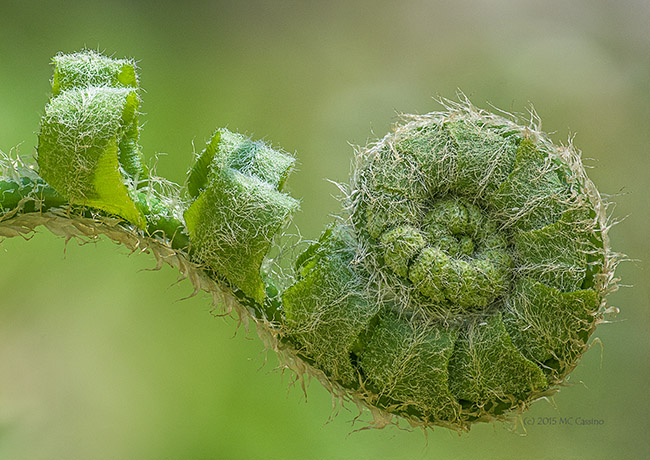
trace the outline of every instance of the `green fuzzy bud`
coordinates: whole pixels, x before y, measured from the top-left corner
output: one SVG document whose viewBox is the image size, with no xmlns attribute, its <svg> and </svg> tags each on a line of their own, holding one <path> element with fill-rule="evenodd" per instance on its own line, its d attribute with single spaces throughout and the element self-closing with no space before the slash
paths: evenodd
<svg viewBox="0 0 650 460">
<path fill-rule="evenodd" d="M 122 217 L 141 227 L 145 226 L 144 216 L 137 208 L 133 198 L 136 182 L 145 175 L 141 155 L 137 143 L 138 132 L 137 117 L 140 100 L 136 90 L 137 80 L 133 64 L 128 61 L 114 61 L 89 51 L 66 56 L 62 54 L 54 58 L 53 98 L 47 106 L 41 121 L 37 159 L 41 176 L 61 195 L 71 203 L 97 208 Z"/>
<path fill-rule="evenodd" d="M 189 176 L 187 186 L 193 201 L 184 214 L 185 220 L 190 237 L 193 260 L 211 270 L 259 304 L 265 299 L 265 289 L 260 269 L 274 236 L 298 207 L 298 202 L 286 194 L 280 192 L 283 181 L 294 162 L 292 158 L 261 143 L 256 143 L 240 135 L 221 129 L 213 137 L 199 157 Z"/>
</svg>

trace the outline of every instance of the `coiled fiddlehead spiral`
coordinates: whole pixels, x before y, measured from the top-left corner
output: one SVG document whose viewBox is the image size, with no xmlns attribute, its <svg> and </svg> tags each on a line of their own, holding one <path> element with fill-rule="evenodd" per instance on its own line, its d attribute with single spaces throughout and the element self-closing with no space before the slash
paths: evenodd
<svg viewBox="0 0 650 460">
<path fill-rule="evenodd" d="M 473 422 L 501 419 L 558 388 L 586 350 L 589 337 L 606 312 L 605 296 L 617 285 L 613 275 L 616 259 L 608 247 L 606 210 L 572 146 L 556 147 L 536 126 L 522 127 L 509 119 L 474 108 L 469 102 L 447 103 L 446 111 L 411 118 L 377 143 L 358 150 L 342 218 L 297 258 L 293 280 L 276 283 L 278 275 L 268 270 L 268 250 L 299 203 L 281 190 L 295 159 L 265 144 L 221 128 L 198 156 L 183 188 L 153 176 L 143 163 L 138 140 L 139 83 L 133 61 L 109 59 L 91 51 L 54 57 L 53 96 L 42 119 L 38 150 L 38 173 L 8 158 L 3 159 L 1 236 L 28 234 L 41 224 L 64 236 L 94 238 L 101 233 L 128 246 L 150 249 L 159 261 L 177 266 L 198 288 L 217 294 L 244 317 L 251 318 L 288 367 L 317 376 L 331 392 L 373 409 L 378 423 L 396 414 L 416 425 L 439 425 L 465 431 Z"/>
<path fill-rule="evenodd" d="M 359 150 L 348 199 L 349 219 L 330 229 L 297 261 L 300 278 L 283 296 L 289 338 L 297 345 L 298 353 L 365 402 L 421 423 L 463 428 L 475 421 L 495 419 L 512 410 L 525 408 L 533 400 L 554 390 L 575 366 L 604 310 L 604 298 L 610 287 L 612 264 L 601 200 L 572 147 L 555 147 L 540 131 L 477 109 L 467 102 L 448 105 L 448 111 L 414 117 L 371 147 Z"/>
</svg>

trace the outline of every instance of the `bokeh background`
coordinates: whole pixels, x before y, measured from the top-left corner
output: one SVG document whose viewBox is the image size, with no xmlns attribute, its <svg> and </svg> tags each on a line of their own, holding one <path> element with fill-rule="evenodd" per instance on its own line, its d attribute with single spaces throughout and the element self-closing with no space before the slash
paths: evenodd
<svg viewBox="0 0 650 460">
<path fill-rule="evenodd" d="M 610 233 L 615 249 L 629 255 L 618 271 L 624 285 L 609 301 L 622 310 L 613 323 L 598 327 L 593 345 L 563 390 L 551 401 L 538 401 L 519 422 L 478 425 L 462 437 L 440 428 L 428 433 L 396 429 L 364 430 L 355 406 L 333 411 L 331 398 L 316 380 L 304 394 L 288 372 L 283 375 L 254 332 L 237 327 L 236 320 L 211 316 L 209 299 L 204 294 L 182 301 L 192 290 L 170 267 L 153 273 L 151 256 L 132 254 L 108 242 L 80 247 L 42 231 L 29 241 L 7 240 L 0 245 L 0 459 L 477 459 L 649 459 L 650 324 L 648 279 L 650 211 L 650 4 L 647 0 L 267 1 L 54 1 L 40 2 L 0 0 L 0 150 L 33 156 L 39 117 L 48 98 L 51 55 L 87 47 L 140 60 L 145 128 L 140 143 L 160 174 L 181 183 L 194 155 L 218 126 L 245 132 L 296 153 L 301 165 L 288 182 L 289 192 L 302 201 L 302 210 L 294 219 L 304 238 L 315 238 L 339 209 L 336 186 L 324 179 L 347 182 L 353 148 L 387 132 L 400 113 L 423 113 L 440 108 L 433 97 L 454 98 L 460 88 L 477 106 L 525 113 L 531 102 L 558 143 L 574 135 L 599 189 L 614 198 L 613 220 L 624 220 Z M 599 426 L 539 425 L 556 416 L 603 420 Z"/>
</svg>

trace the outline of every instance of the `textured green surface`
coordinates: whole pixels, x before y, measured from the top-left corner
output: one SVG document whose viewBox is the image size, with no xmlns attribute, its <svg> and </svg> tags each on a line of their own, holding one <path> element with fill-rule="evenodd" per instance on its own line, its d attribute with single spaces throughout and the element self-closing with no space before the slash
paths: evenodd
<svg viewBox="0 0 650 460">
<path fill-rule="evenodd" d="M 580 290 L 568 293 L 564 293 L 528 278 L 523 278 L 516 285 L 504 318 L 507 327 L 517 348 L 530 359 L 540 364 L 543 370 L 554 380 L 560 380 L 566 371 L 572 368 L 580 354 L 585 351 L 589 334 L 593 327 L 593 315 L 597 307 L 596 294 L 593 290 Z"/>
<path fill-rule="evenodd" d="M 385 263 L 390 267 L 392 271 L 403 278 L 407 278 L 409 274 L 409 267 L 414 258 L 427 246 L 425 237 L 421 231 L 413 227 L 406 225 L 400 225 L 381 235 L 381 244 Z"/>
<path fill-rule="evenodd" d="M 562 167 L 556 164 L 530 139 L 523 139 L 517 151 L 514 169 L 507 178 L 494 193 L 489 195 L 488 202 L 500 220 L 507 224 L 521 230 L 529 230 L 538 228 L 554 223 L 569 206 L 570 193 L 568 187 L 561 176 L 567 174 L 567 170 L 561 171 Z"/>
<path fill-rule="evenodd" d="M 72 203 L 98 208 L 124 218 L 140 227 L 144 227 L 144 218 L 136 207 L 132 197 L 136 185 L 133 181 L 144 179 L 142 156 L 137 146 L 138 133 L 137 118 L 140 102 L 133 63 L 129 61 L 114 61 L 90 51 L 68 55 L 58 55 L 53 59 L 54 73 L 52 84 L 53 97 L 46 107 L 39 132 L 38 161 L 40 175 L 60 194 Z"/>
<path fill-rule="evenodd" d="M 92 51 L 84 51 L 84 52 L 68 54 L 59 53 L 52 59 L 54 68 L 53 72 L 52 89 L 53 96 L 57 96 L 61 92 L 75 88 L 94 87 L 101 86 L 138 88 L 138 82 L 135 62 L 127 59 L 114 59 Z"/>
<path fill-rule="evenodd" d="M 518 269 L 521 274 L 538 280 L 549 286 L 557 288 L 563 291 L 571 291 L 579 289 L 583 283 L 587 269 L 588 254 L 592 251 L 593 245 L 589 233 L 578 230 L 588 222 L 588 217 L 570 212 L 565 214 L 556 222 L 536 230 L 518 233 L 514 239 L 514 252 L 519 262 Z"/>
<path fill-rule="evenodd" d="M 443 126 L 451 141 L 451 150 L 455 151 L 453 164 L 444 166 L 444 171 L 454 171 L 452 185 L 454 192 L 475 199 L 483 198 L 486 194 L 490 194 L 504 182 L 514 167 L 516 146 L 513 139 L 501 136 L 493 130 L 480 124 L 464 121 L 451 121 Z"/>
<path fill-rule="evenodd" d="M 178 274 L 172 270 L 151 273 L 152 259 L 145 255 L 125 257 L 125 250 L 108 243 L 82 247 L 69 243 L 64 259 L 63 242 L 44 231 L 29 242 L 8 239 L 2 243 L 2 395 L 1 456 L 19 460 L 49 456 L 69 459 L 114 458 L 353 459 L 396 458 L 516 459 L 524 453 L 530 459 L 566 458 L 603 460 L 616 457 L 647 458 L 650 451 L 644 421 L 649 408 L 645 392 L 649 369 L 641 363 L 649 354 L 646 261 L 650 260 L 645 229 L 650 225 L 647 180 L 648 110 L 646 6 L 643 2 L 490 2 L 337 2 L 330 4 L 291 2 L 271 5 L 267 2 L 153 4 L 145 2 L 128 5 L 110 1 L 64 4 L 4 3 L 1 18 L 0 150 L 30 156 L 36 143 L 35 131 L 48 94 L 49 60 L 57 51 L 74 51 L 85 44 L 118 57 L 137 57 L 144 89 L 142 142 L 149 162 L 160 151 L 157 172 L 181 184 L 192 158 L 192 139 L 200 152 L 204 139 L 218 125 L 273 141 L 299 156 L 299 167 L 286 184 L 303 203 L 295 218 L 304 239 L 316 239 L 340 205 L 333 197 L 339 191 L 323 178 L 347 182 L 353 144 L 365 144 L 367 137 L 382 136 L 399 112 L 424 113 L 439 107 L 430 97 L 437 94 L 452 97 L 459 87 L 477 103 L 525 113 L 531 100 L 555 142 L 565 142 L 572 132 L 592 168 L 588 171 L 602 192 L 617 194 L 615 216 L 630 216 L 611 231 L 614 247 L 642 261 L 619 266 L 624 284 L 634 285 L 611 295 L 611 303 L 623 309 L 616 323 L 599 326 L 595 334 L 604 344 L 592 346 L 552 404 L 539 400 L 525 415 L 538 419 L 557 417 L 556 426 L 527 426 L 526 437 L 511 433 L 509 424 L 478 424 L 461 437 L 440 429 L 428 432 L 389 429 L 356 431 L 368 416 L 352 424 L 357 408 L 349 404 L 330 420 L 331 396 L 315 380 L 307 387 L 307 404 L 299 384 L 289 388 L 291 376 L 274 371 L 277 361 L 251 333 L 236 332 L 234 321 L 211 318 L 205 295 L 178 302 L 192 292 L 188 282 L 175 283 Z M 560 425 L 559 417 L 601 418 L 604 426 Z"/>
<path fill-rule="evenodd" d="M 499 403 L 506 401 L 506 408 L 514 402 L 526 399 L 528 394 L 545 389 L 548 386 L 541 369 L 527 359 L 522 354 L 513 344 L 498 313 L 487 317 L 470 321 L 463 330 L 458 340 L 449 364 L 450 384 L 451 391 L 458 400 L 485 407 L 488 412 L 499 412 Z"/>
<path fill-rule="evenodd" d="M 357 357 L 350 359 L 357 350 L 359 338 L 366 330 L 379 307 L 365 297 L 363 281 L 355 271 L 353 265 L 354 254 L 352 237 L 348 228 L 334 227 L 326 231 L 307 253 L 308 257 L 301 261 L 298 269 L 301 274 L 299 281 L 285 291 L 282 298 L 286 317 L 286 334 L 289 340 L 295 343 L 299 354 L 337 380 L 347 386 L 356 387 L 360 381 L 355 361 Z"/>
<path fill-rule="evenodd" d="M 263 260 L 271 245 L 274 236 L 298 206 L 298 201 L 279 191 L 294 161 L 292 157 L 274 150 L 260 142 L 255 142 L 241 135 L 224 130 L 218 130 L 197 160 L 190 173 L 187 186 L 193 202 L 183 213 L 192 244 L 193 259 L 203 265 L 259 303 L 264 301 L 265 289 L 260 270 Z"/>
<path fill-rule="evenodd" d="M 374 328 L 371 336 L 360 355 L 360 364 L 364 372 L 367 387 L 375 393 L 378 403 L 390 408 L 400 413 L 414 414 L 426 420 L 455 420 L 460 413 L 460 406 L 449 388 L 450 378 L 448 368 L 458 333 L 457 328 L 446 328 L 429 324 L 408 321 L 393 314 L 385 314 Z"/>
<path fill-rule="evenodd" d="M 606 288 L 593 282 L 609 250 L 603 243 L 598 196 L 586 194 L 590 186 L 576 155 L 553 145 L 543 133 L 464 103 L 448 105 L 447 111 L 413 117 L 375 144 L 359 151 L 348 203 L 354 237 L 345 240 L 349 262 L 346 267 L 323 262 L 288 289 L 285 299 L 288 334 L 307 361 L 368 403 L 408 417 L 413 422 L 467 429 L 473 421 L 499 418 L 513 410 L 525 410 L 533 400 L 555 391 L 585 352 L 587 341 L 602 313 L 598 310 Z M 344 308 L 335 300 L 347 291 L 344 274 L 364 289 L 355 288 L 366 300 Z M 329 260 L 327 244 L 318 249 L 320 260 Z"/>
</svg>

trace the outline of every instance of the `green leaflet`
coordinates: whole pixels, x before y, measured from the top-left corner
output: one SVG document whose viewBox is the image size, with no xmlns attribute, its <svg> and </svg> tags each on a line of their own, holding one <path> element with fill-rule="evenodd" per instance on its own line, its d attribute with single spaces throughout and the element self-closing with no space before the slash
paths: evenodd
<svg viewBox="0 0 650 460">
<path fill-rule="evenodd" d="M 432 323 L 409 321 L 390 312 L 383 314 L 377 326 L 373 327 L 372 334 L 359 353 L 366 387 L 372 390 L 379 405 L 392 408 L 396 412 L 414 415 L 429 421 L 455 421 L 460 417 L 461 408 L 455 397 L 450 391 L 448 367 L 458 333 L 457 328 L 448 328 Z"/>
<path fill-rule="evenodd" d="M 257 302 L 262 303 L 265 297 L 265 289 L 260 272 L 262 262 L 270 247 L 272 239 L 289 217 L 298 207 L 298 201 L 279 191 L 294 161 L 291 157 L 276 151 L 267 146 L 226 130 L 219 130 L 213 137 L 197 160 L 196 164 L 190 173 L 187 186 L 193 202 L 183 214 L 190 237 L 193 260 L 201 264 Z"/>
<path fill-rule="evenodd" d="M 110 59 L 90 50 L 70 55 L 59 54 L 54 59 L 53 96 L 45 111 L 39 135 L 38 160 L 40 175 L 69 203 L 95 208 L 121 217 L 154 235 L 168 238 L 173 248 L 186 249 L 190 244 L 181 215 L 185 214 L 187 230 L 192 237 L 191 246 L 193 259 L 216 273 L 219 278 L 259 303 L 263 302 L 266 290 L 259 271 L 273 236 L 297 207 L 295 200 L 279 192 L 295 160 L 265 144 L 225 130 L 217 131 L 191 171 L 187 185 L 192 202 L 188 209 L 178 209 L 179 197 L 166 196 L 155 188 L 155 180 L 149 180 L 138 143 L 139 127 L 137 122 L 140 100 L 137 92 L 138 80 L 134 61 Z"/>
<path fill-rule="evenodd" d="M 109 86 L 116 88 L 120 87 L 133 88 L 138 88 L 138 80 L 134 61 L 126 59 L 115 59 L 104 56 L 91 50 L 87 50 L 82 52 L 70 54 L 59 53 L 52 60 L 54 67 L 52 83 L 53 96 L 57 96 L 60 92 L 76 88 Z"/>
<path fill-rule="evenodd" d="M 361 233 L 366 233 L 374 239 L 379 239 L 383 233 L 401 225 L 409 225 L 417 228 L 419 221 L 423 220 L 426 211 L 425 202 L 409 199 L 399 195 L 380 192 L 376 194 L 372 194 L 372 199 L 362 200 L 359 205 L 354 211 L 354 222 Z M 366 194 L 366 191 L 360 193 Z"/>
<path fill-rule="evenodd" d="M 513 239 L 516 256 L 518 260 L 518 270 L 521 275 L 535 279 L 547 285 L 566 292 L 574 291 L 580 289 L 586 277 L 588 255 L 597 253 L 597 248 L 593 242 L 593 233 L 588 215 L 583 208 L 582 212 L 571 211 L 564 213 L 561 219 L 540 229 L 523 232 L 516 234 Z"/>
<path fill-rule="evenodd" d="M 580 290 L 565 293 L 528 278 L 523 278 L 518 282 L 508 303 L 504 315 L 504 322 L 516 347 L 530 360 L 539 364 L 552 382 L 560 381 L 567 372 L 571 370 L 577 359 L 586 349 L 588 337 L 595 325 L 595 312 L 598 306 L 596 293 L 592 290 Z"/>
<path fill-rule="evenodd" d="M 391 269 L 395 273 L 403 278 L 407 278 L 409 273 L 409 267 L 414 258 L 426 247 L 427 243 L 425 237 L 421 231 L 408 225 L 401 225 L 385 233 L 381 237 L 381 243 L 384 253 L 384 261 Z"/>
<path fill-rule="evenodd" d="M 191 197 L 195 198 L 208 186 L 211 173 L 229 168 L 236 170 L 244 174 L 255 177 L 271 186 L 277 190 L 281 190 L 295 162 L 293 157 L 273 149 L 262 141 L 255 141 L 241 134 L 231 132 L 225 129 L 221 129 L 216 131 L 204 150 L 199 156 L 190 172 L 187 183 L 188 191 Z"/>
<path fill-rule="evenodd" d="M 454 186 L 457 176 L 456 159 L 456 151 L 452 140 L 441 124 L 424 121 L 422 123 L 408 124 L 397 129 L 395 133 L 395 139 L 390 139 L 385 142 L 402 155 L 406 155 L 413 158 L 417 162 L 418 168 L 424 178 L 423 184 L 429 195 L 445 194 Z M 434 157 L 430 152 L 438 152 Z"/>
<path fill-rule="evenodd" d="M 359 336 L 366 330 L 379 307 L 364 296 L 364 281 L 354 269 L 353 260 L 355 256 L 354 245 L 349 229 L 342 227 L 333 227 L 324 232 L 319 241 L 308 249 L 300 260 L 298 269 L 300 276 L 299 280 L 285 291 L 282 298 L 286 317 L 286 337 L 295 344 L 298 353 L 335 380 L 353 388 L 358 386 L 360 377 L 353 361 L 355 349 Z"/>
<path fill-rule="evenodd" d="M 371 154 L 367 167 L 363 173 L 369 185 L 374 189 L 399 195 L 412 200 L 421 200 L 427 197 L 426 178 L 425 172 L 419 166 L 416 158 L 411 153 L 397 150 L 391 145 L 386 145 Z"/>
<path fill-rule="evenodd" d="M 450 387 L 453 394 L 460 400 L 470 402 L 478 406 L 491 406 L 495 408 L 503 402 L 513 403 L 519 400 L 525 400 L 529 394 L 537 392 L 547 387 L 547 382 L 540 368 L 523 356 L 514 345 L 504 326 L 500 313 L 486 317 L 471 320 L 462 331 L 449 364 Z"/>
<path fill-rule="evenodd" d="M 517 151 L 514 169 L 505 182 L 492 194 L 488 196 L 488 201 L 497 218 L 507 225 L 523 231 L 537 229 L 555 222 L 559 219 L 563 212 L 570 208 L 570 191 L 568 185 L 562 180 L 561 176 L 565 171 L 557 164 L 530 139 L 524 138 L 521 142 Z"/>
<path fill-rule="evenodd" d="M 379 179 L 373 186 L 378 189 L 384 188 L 402 193 L 417 188 L 416 192 L 411 191 L 408 196 L 427 197 L 452 191 L 460 195 L 476 198 L 492 192 L 508 177 L 514 166 L 517 147 L 514 139 L 503 136 L 488 127 L 480 120 L 468 118 L 447 120 L 439 124 L 430 123 L 426 124 L 417 123 L 412 126 L 401 127 L 396 132 L 396 139 L 389 141 L 383 149 L 377 149 L 378 152 L 389 152 L 380 157 L 383 161 L 381 165 L 373 168 L 372 175 Z"/>
<path fill-rule="evenodd" d="M 60 55 L 54 58 L 53 97 L 45 109 L 39 133 L 38 157 L 39 173 L 54 189 L 72 204 L 94 207 L 122 217 L 143 229 L 146 220 L 134 203 L 133 197 L 137 181 L 143 179 L 145 175 L 141 154 L 137 145 L 138 128 L 137 123 L 137 113 L 140 101 L 136 88 L 135 66 L 127 61 L 114 61 L 89 51 L 68 56 Z"/>
<path fill-rule="evenodd" d="M 474 200 L 492 192 L 506 180 L 513 169 L 515 162 L 516 146 L 511 138 L 505 138 L 488 128 L 474 122 L 461 120 L 444 124 L 444 130 L 448 133 L 455 152 L 455 166 L 446 170 L 455 170 L 454 191 L 462 196 L 469 196 Z"/>
</svg>

